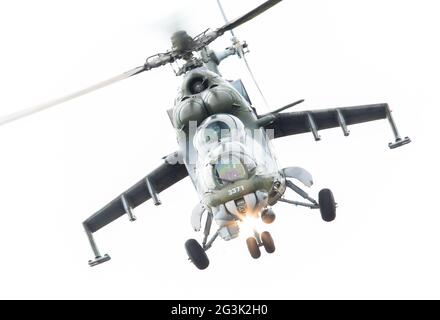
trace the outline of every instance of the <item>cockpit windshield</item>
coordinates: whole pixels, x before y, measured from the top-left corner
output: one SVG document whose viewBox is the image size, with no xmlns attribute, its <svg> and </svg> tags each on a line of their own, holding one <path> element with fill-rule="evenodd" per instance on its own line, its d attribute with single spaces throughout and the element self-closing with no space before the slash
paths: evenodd
<svg viewBox="0 0 440 320">
<path fill-rule="evenodd" d="M 248 176 L 244 166 L 241 164 L 235 164 L 227 163 L 225 164 L 219 163 L 215 165 L 216 174 L 219 180 L 223 182 L 234 182 L 239 180 L 246 179 Z"/>
<path fill-rule="evenodd" d="M 198 153 L 197 174 L 197 187 L 202 193 L 221 189 L 229 184 L 242 180 L 248 179 L 255 175 L 268 175 L 277 173 L 278 169 L 275 158 L 273 156 L 265 134 L 262 130 L 258 129 L 253 132 L 246 129 L 243 124 L 237 117 L 227 114 L 217 114 L 208 118 L 198 127 L 196 135 L 194 137 L 194 145 Z"/>
<path fill-rule="evenodd" d="M 205 133 L 205 143 L 209 143 L 222 141 L 221 140 L 221 138 L 225 138 L 230 137 L 230 129 L 231 129 L 225 122 L 221 121 L 214 121 L 206 126 Z"/>
</svg>

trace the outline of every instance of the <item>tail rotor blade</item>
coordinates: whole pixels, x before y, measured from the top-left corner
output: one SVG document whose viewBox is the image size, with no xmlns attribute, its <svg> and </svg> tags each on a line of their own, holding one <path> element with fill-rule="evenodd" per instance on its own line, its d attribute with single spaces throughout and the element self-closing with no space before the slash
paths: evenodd
<svg viewBox="0 0 440 320">
<path fill-rule="evenodd" d="M 145 71 L 145 66 L 140 66 L 109 79 L 101 82 L 89 87 L 57 99 L 49 101 L 45 103 L 13 113 L 9 115 L 0 118 L 0 126 L 5 124 L 36 113 L 58 105 L 63 103 L 74 99 L 87 94 L 94 91 L 105 87 Z"/>
</svg>

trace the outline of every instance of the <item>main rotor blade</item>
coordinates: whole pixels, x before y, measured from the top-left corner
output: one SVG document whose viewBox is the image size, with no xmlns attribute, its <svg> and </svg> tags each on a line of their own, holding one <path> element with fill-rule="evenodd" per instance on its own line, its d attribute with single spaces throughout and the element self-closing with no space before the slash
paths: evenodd
<svg viewBox="0 0 440 320">
<path fill-rule="evenodd" d="M 258 91 L 267 109 L 269 109 L 269 105 L 256 79 L 248 62 L 246 58 L 242 48 L 240 48 L 238 54 L 240 58 L 242 58 L 250 75 L 252 80 Z M 229 24 L 228 19 L 221 3 L 221 0 L 217 0 L 217 3 L 224 19 L 227 26 Z M 235 40 L 232 41 L 238 41 L 235 37 L 235 33 L 231 28 L 230 32 L 235 39 Z M 254 10 L 254 11 L 259 9 L 258 8 Z M 280 0 L 277 2 L 282 1 Z M 269 8 L 265 9 L 266 10 Z"/>
<path fill-rule="evenodd" d="M 225 12 L 221 3 L 221 0 L 217 0 L 217 3 L 220 11 L 223 17 L 225 24 L 228 24 L 229 22 Z M 235 34 L 233 30 L 231 28 L 230 32 L 233 37 L 235 37 Z"/>
<path fill-rule="evenodd" d="M 22 110 L 0 118 L 0 126 L 5 124 L 36 113 L 63 103 L 84 95 L 96 90 L 103 88 L 112 84 L 130 77 L 145 71 L 145 66 L 140 66 L 109 79 L 101 82 L 89 87 L 65 96 L 33 107 Z"/>
<path fill-rule="evenodd" d="M 245 23 L 250 20 L 269 9 L 275 5 L 282 1 L 283 0 L 268 0 L 256 8 L 244 15 L 228 23 L 227 23 L 222 27 L 217 30 L 218 32 L 223 33 L 227 31 L 229 31 Z"/>
</svg>

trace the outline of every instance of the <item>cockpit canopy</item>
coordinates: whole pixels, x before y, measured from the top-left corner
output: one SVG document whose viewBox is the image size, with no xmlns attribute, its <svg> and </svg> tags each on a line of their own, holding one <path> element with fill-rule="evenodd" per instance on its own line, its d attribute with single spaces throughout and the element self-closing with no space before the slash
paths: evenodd
<svg viewBox="0 0 440 320">
<path fill-rule="evenodd" d="M 231 115 L 225 114 L 221 114 L 217 115 L 214 115 L 206 119 L 199 127 L 196 135 L 194 139 L 194 145 L 200 155 L 210 151 L 214 148 L 226 142 L 244 142 L 246 132 L 243 123 L 237 118 Z"/>
<path fill-rule="evenodd" d="M 194 138 L 194 146 L 197 151 L 197 184 L 200 191 L 205 192 L 224 189 L 223 187 L 241 180 L 245 180 L 257 175 L 271 175 L 278 172 L 275 158 L 273 157 L 264 132 L 258 129 L 253 132 L 245 128 L 244 124 L 235 116 L 228 114 L 219 114 L 208 117 L 198 128 Z"/>
</svg>

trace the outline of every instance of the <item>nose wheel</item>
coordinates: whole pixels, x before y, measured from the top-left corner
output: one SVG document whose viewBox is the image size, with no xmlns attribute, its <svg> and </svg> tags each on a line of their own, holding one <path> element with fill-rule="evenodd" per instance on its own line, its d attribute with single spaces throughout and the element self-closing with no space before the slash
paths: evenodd
<svg viewBox="0 0 440 320">
<path fill-rule="evenodd" d="M 246 241 L 249 252 L 252 257 L 252 258 L 257 259 L 261 256 L 261 253 L 258 242 L 257 242 L 256 238 L 252 237 L 248 237 Z"/>
<path fill-rule="evenodd" d="M 270 233 L 266 231 L 261 234 L 261 241 L 267 253 L 271 254 L 272 253 L 275 251 L 275 247 L 273 239 Z"/>
<path fill-rule="evenodd" d="M 260 258 L 261 254 L 261 252 L 260 247 L 264 247 L 265 251 L 270 254 L 274 252 L 275 251 L 275 247 L 273 239 L 270 233 L 266 231 L 260 234 L 258 232 L 254 231 L 254 237 L 251 237 L 247 238 L 246 243 L 250 254 L 252 258 L 256 259 Z"/>
</svg>

